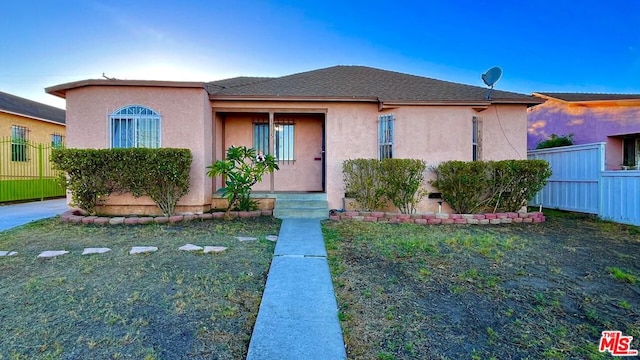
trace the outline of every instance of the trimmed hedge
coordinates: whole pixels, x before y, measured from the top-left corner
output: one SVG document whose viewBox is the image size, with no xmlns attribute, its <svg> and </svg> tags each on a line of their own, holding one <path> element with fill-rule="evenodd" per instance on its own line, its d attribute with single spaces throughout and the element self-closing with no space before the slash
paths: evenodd
<svg viewBox="0 0 640 360">
<path fill-rule="evenodd" d="M 63 172 L 60 179 L 63 185 L 71 191 L 74 205 L 94 215 L 95 207 L 100 197 L 120 192 L 129 192 L 136 197 L 147 195 L 155 202 L 165 216 L 173 215 L 177 201 L 189 191 L 189 175 L 192 159 L 191 150 L 163 148 L 158 149 L 134 148 L 126 149 L 53 149 L 51 157 L 55 169 Z"/>
<path fill-rule="evenodd" d="M 431 185 L 440 191 L 444 200 L 458 213 L 465 214 L 483 212 L 515 212 L 528 203 L 538 191 L 542 190 L 551 174 L 551 169 L 547 161 L 541 160 L 504 160 L 502 161 L 475 161 L 471 162 L 455 161 L 444 162 L 432 169 L 436 176 L 435 180 L 430 181 Z"/>
<path fill-rule="evenodd" d="M 394 204 L 403 214 L 414 213 L 416 204 L 426 195 L 426 191 L 422 188 L 426 166 L 425 161 L 413 159 L 385 159 L 381 160 L 371 159 L 355 159 L 343 161 L 343 173 L 346 193 L 356 199 L 365 210 L 379 210 L 387 200 Z"/>
</svg>

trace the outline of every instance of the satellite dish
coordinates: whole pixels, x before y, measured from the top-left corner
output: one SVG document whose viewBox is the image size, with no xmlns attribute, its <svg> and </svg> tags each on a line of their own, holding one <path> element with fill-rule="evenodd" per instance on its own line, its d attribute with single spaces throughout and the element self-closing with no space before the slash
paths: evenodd
<svg viewBox="0 0 640 360">
<path fill-rule="evenodd" d="M 496 66 L 491 68 L 485 73 L 481 76 L 485 84 L 491 88 L 493 88 L 494 84 L 501 78 L 502 74 L 502 70 L 501 68 Z"/>
<path fill-rule="evenodd" d="M 486 100 L 490 100 L 491 98 L 491 93 L 494 87 L 494 84 L 501 78 L 502 74 L 502 70 L 500 67 L 496 66 L 491 68 L 485 73 L 481 75 L 481 77 L 483 81 L 489 88 L 489 90 L 486 96 Z"/>
</svg>

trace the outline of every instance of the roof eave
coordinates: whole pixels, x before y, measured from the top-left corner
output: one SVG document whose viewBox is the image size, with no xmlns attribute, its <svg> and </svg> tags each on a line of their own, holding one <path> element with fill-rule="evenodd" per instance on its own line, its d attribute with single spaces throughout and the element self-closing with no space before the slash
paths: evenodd
<svg viewBox="0 0 640 360">
<path fill-rule="evenodd" d="M 633 105 L 640 104 L 640 99 L 636 98 L 630 98 L 626 99 L 622 98 L 618 99 L 608 99 L 586 100 L 568 100 L 541 93 L 534 92 L 532 95 L 538 97 L 548 100 L 549 99 L 568 104 L 583 105 Z"/>
<path fill-rule="evenodd" d="M 45 92 L 62 98 L 66 98 L 66 92 L 74 89 L 91 86 L 126 86 L 149 87 L 189 88 L 200 88 L 204 89 L 204 82 L 191 82 L 169 81 L 147 80 L 128 80 L 106 79 L 87 79 L 74 82 L 66 83 L 45 88 Z"/>
<path fill-rule="evenodd" d="M 215 101 L 268 101 L 291 102 L 371 102 L 376 103 L 380 101 L 377 97 L 346 97 L 324 96 L 294 96 L 260 95 L 218 95 L 214 94 L 209 96 L 210 100 Z"/>
<path fill-rule="evenodd" d="M 534 92 L 531 95 L 545 100 L 540 103 L 542 103 L 546 102 L 548 100 L 553 100 L 565 103 L 569 102 L 568 101 L 555 97 L 540 93 Z"/>
<path fill-rule="evenodd" d="M 66 128 L 66 124 L 65 122 L 61 122 L 54 120 L 42 118 L 22 113 L 20 113 L 3 109 L 0 109 L 0 112 L 13 115 L 31 119 L 44 122 L 65 126 Z"/>
<path fill-rule="evenodd" d="M 535 105 L 542 103 L 544 101 L 537 101 L 533 99 L 526 101 L 518 99 L 493 99 L 489 100 L 480 101 L 476 100 L 385 100 L 381 101 L 383 107 L 412 106 L 462 106 L 483 107 L 487 107 L 494 104 L 503 104 L 526 105 L 528 106 Z"/>
</svg>

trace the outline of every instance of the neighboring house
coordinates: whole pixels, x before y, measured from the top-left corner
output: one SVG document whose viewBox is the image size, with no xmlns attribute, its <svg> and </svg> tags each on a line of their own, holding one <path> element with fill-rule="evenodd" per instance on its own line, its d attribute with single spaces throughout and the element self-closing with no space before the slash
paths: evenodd
<svg viewBox="0 0 640 360">
<path fill-rule="evenodd" d="M 12 137 L 17 142 L 24 141 L 54 145 L 60 145 L 64 143 L 65 131 L 65 110 L 2 92 L 0 92 L 0 138 Z M 21 154 L 14 154 L 14 158 L 24 156 Z"/>
<path fill-rule="evenodd" d="M 65 110 L 50 106 L 6 93 L 0 91 L 0 202 L 32 199 L 64 195 L 64 190 L 54 181 L 55 175 L 51 168 L 48 155 L 51 147 L 63 146 L 66 131 L 65 116 Z"/>
<path fill-rule="evenodd" d="M 548 139 L 551 134 L 562 135 L 573 134 L 573 138 L 576 145 L 600 142 L 605 142 L 605 170 L 618 170 L 632 166 L 637 166 L 640 161 L 640 94 L 602 94 L 580 93 L 549 93 L 545 92 L 532 94 L 547 101 L 543 103 L 528 109 L 528 149 L 534 149 L 539 142 Z"/>
<path fill-rule="evenodd" d="M 344 160 L 358 158 L 418 158 L 432 165 L 448 160 L 473 160 L 526 159 L 527 107 L 541 103 L 539 99 L 526 95 L 495 90 L 488 101 L 486 88 L 460 84 L 361 66 L 337 66 L 276 78 L 242 77 L 206 83 L 126 80 L 86 80 L 49 87 L 46 92 L 67 99 L 67 146 L 73 148 L 146 147 L 190 148 L 193 155 L 190 193 L 181 199 L 178 211 L 205 211 L 209 209 L 212 195 L 221 185 L 220 179 L 210 179 L 205 174 L 207 166 L 224 157 L 226 149 L 233 145 L 254 147 L 277 157 L 281 169 L 254 186 L 254 190 L 264 192 L 313 192 L 325 194 L 330 208 L 342 208 L 344 193 L 342 166 Z M 121 212 L 153 212 L 153 202 L 123 196 L 112 196 L 107 204 Z M 420 211 L 437 210 L 437 199 L 425 199 L 419 206 Z"/>
</svg>

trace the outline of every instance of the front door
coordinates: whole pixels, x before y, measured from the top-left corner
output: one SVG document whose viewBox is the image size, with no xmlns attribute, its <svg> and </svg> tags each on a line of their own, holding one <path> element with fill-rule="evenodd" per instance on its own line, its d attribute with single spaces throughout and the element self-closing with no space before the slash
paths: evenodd
<svg viewBox="0 0 640 360">
<path fill-rule="evenodd" d="M 276 114 L 275 123 L 274 146 L 280 170 L 275 172 L 274 179 L 274 191 L 280 191 L 323 192 L 323 132 L 324 114 Z"/>
</svg>

